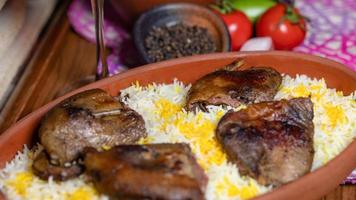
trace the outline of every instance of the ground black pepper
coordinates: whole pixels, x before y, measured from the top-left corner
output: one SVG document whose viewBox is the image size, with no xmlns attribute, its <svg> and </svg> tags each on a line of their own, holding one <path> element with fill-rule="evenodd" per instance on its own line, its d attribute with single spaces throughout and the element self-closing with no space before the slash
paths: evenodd
<svg viewBox="0 0 356 200">
<path fill-rule="evenodd" d="M 154 62 L 187 56 L 194 55 L 198 54 L 211 53 L 216 51 L 216 46 L 211 36 L 206 28 L 201 27 L 194 25 L 193 26 L 181 23 L 171 26 L 153 27 L 145 39 L 145 47 L 148 53 L 149 58 Z"/>
</svg>

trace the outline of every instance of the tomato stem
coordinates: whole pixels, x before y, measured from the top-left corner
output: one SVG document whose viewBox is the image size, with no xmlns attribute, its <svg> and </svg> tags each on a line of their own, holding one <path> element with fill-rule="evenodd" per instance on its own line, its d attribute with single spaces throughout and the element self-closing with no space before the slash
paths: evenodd
<svg viewBox="0 0 356 200">
<path fill-rule="evenodd" d="M 310 21 L 309 19 L 302 15 L 298 12 L 297 11 L 294 6 L 294 1 L 290 1 L 290 3 L 282 3 L 285 7 L 285 15 L 281 18 L 280 23 L 280 24 L 284 22 L 286 20 L 290 22 L 290 23 L 294 25 L 298 25 L 302 30 L 306 30 L 305 24 L 304 23 L 300 23 L 301 20 L 304 20 L 308 22 Z"/>
<path fill-rule="evenodd" d="M 217 0 L 215 4 L 211 4 L 210 7 L 218 11 L 223 14 L 227 14 L 233 12 L 235 10 L 232 3 L 230 2 L 232 1 L 226 0 Z"/>
</svg>

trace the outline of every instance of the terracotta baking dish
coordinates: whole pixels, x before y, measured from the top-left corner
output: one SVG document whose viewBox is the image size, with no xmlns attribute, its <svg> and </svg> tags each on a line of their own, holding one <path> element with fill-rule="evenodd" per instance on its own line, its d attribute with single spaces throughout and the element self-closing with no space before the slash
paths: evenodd
<svg viewBox="0 0 356 200">
<path fill-rule="evenodd" d="M 115 76 L 85 86 L 53 101 L 30 114 L 10 128 L 0 136 L 0 168 L 4 167 L 5 163 L 13 158 L 18 150 L 21 150 L 24 144 L 33 144 L 37 128 L 42 116 L 50 109 L 65 98 L 81 91 L 93 88 L 101 88 L 106 90 L 112 95 L 117 95 L 119 90 L 129 86 L 132 82 L 139 81 L 142 85 L 153 82 L 162 83 L 168 83 L 177 78 L 187 83 L 192 82 L 203 75 L 227 64 L 238 58 L 244 59 L 245 63 L 244 68 L 251 66 L 269 66 L 273 67 L 279 71 L 290 75 L 301 74 L 305 74 L 311 77 L 320 78 L 324 77 L 329 87 L 335 88 L 342 91 L 347 94 L 356 90 L 356 73 L 336 62 L 319 57 L 299 53 L 276 51 L 269 52 L 227 53 L 214 54 L 177 59 L 143 66 Z M 286 199 L 292 200 L 307 199 L 316 199 L 328 193 L 340 183 L 356 166 L 356 141 L 353 141 L 342 153 L 326 165 L 311 173 L 291 183 L 274 190 L 274 191 L 255 198 L 259 200 Z"/>
</svg>

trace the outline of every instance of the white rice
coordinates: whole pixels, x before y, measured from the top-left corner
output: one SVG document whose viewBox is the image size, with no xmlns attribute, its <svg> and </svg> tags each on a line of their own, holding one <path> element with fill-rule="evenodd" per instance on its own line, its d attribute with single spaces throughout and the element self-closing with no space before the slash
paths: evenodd
<svg viewBox="0 0 356 200">
<path fill-rule="evenodd" d="M 301 75 L 294 78 L 294 79 L 288 76 L 284 76 L 282 86 L 275 98 L 276 100 L 284 98 L 288 99 L 292 97 L 306 97 L 311 95 L 311 99 L 314 105 L 314 117 L 313 121 L 314 125 L 314 144 L 315 154 L 312 169 L 313 170 L 323 165 L 340 153 L 344 149 L 356 138 L 356 92 L 354 92 L 348 96 L 343 96 L 343 92 L 338 92 L 334 89 L 328 89 L 324 79 L 319 80 L 310 78 L 305 75 Z"/>
<path fill-rule="evenodd" d="M 35 156 L 42 148 L 41 146 L 35 147 L 31 151 L 25 146 L 22 152 L 19 152 L 14 159 L 5 166 L 5 168 L 0 171 L 0 189 L 5 194 L 8 199 L 20 200 L 24 199 L 43 200 L 90 200 L 88 199 L 97 200 L 108 200 L 109 198 L 102 195 L 100 197 L 91 184 L 86 181 L 84 176 L 63 182 L 56 182 L 51 179 L 44 181 L 33 175 L 31 170 L 32 160 Z"/>
<path fill-rule="evenodd" d="M 252 178 L 240 176 L 235 165 L 228 162 L 220 147 L 214 139 L 214 131 L 219 120 L 229 108 L 224 108 L 217 106 L 208 106 L 210 113 L 196 112 L 198 113 L 186 112 L 183 108 L 185 98 L 190 86 L 186 86 L 176 80 L 171 84 L 153 84 L 143 88 L 137 83 L 121 91 L 121 96 L 125 103 L 143 116 L 149 136 L 138 143 L 185 142 L 189 143 L 199 163 L 204 169 L 209 179 L 206 194 L 207 200 L 247 199 L 269 191 L 270 187 L 261 186 Z M 327 88 L 324 80 L 314 80 L 303 75 L 293 78 L 284 75 L 282 86 L 275 99 L 291 98 L 310 95 L 314 105 L 314 119 L 315 131 L 314 142 L 315 154 L 313 166 L 313 170 L 323 165 L 342 151 L 356 136 L 356 112 L 355 93 L 345 97 L 339 92 Z M 103 195 L 99 195 L 90 183 L 86 181 L 84 176 L 64 182 L 42 181 L 32 174 L 30 167 L 35 150 L 31 151 L 26 148 L 19 154 L 0 171 L 0 189 L 10 199 L 108 199 Z M 245 108 L 242 106 L 233 110 Z"/>
</svg>

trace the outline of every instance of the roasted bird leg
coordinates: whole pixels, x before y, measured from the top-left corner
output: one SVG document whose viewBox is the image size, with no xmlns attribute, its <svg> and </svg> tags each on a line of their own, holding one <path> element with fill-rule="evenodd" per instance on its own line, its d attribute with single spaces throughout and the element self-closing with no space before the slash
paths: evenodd
<svg viewBox="0 0 356 200">
<path fill-rule="evenodd" d="M 234 107 L 244 104 L 254 103 L 273 100 L 273 98 L 277 92 L 282 80 L 281 75 L 274 69 L 266 67 L 255 67 L 239 71 L 233 71 L 241 65 L 241 61 L 231 64 L 222 69 L 208 74 L 197 80 L 192 86 L 188 93 L 187 97 L 186 110 L 195 111 L 196 109 L 205 110 L 206 105 L 228 105 Z"/>
<path fill-rule="evenodd" d="M 94 149 L 87 149 L 84 161 L 86 169 L 86 173 L 91 177 L 94 184 L 98 191 L 115 199 L 153 199 L 176 200 L 197 200 L 204 199 L 204 191 L 207 183 L 207 179 L 201 167 L 198 165 L 187 144 L 179 143 L 174 144 L 161 144 L 139 145 L 120 145 L 113 148 L 108 151 L 99 152 Z"/>
<path fill-rule="evenodd" d="M 296 98 L 294 99 L 259 103 L 250 105 L 245 109 L 235 112 L 229 112 L 223 116 L 218 125 L 216 131 L 216 137 L 227 154 L 230 161 L 237 165 L 241 174 L 250 176 L 254 178 L 261 184 L 278 186 L 294 180 L 302 176 L 310 171 L 312 164 L 314 155 L 313 140 L 314 131 L 313 118 L 313 104 L 309 98 Z"/>
<path fill-rule="evenodd" d="M 40 177 L 46 179 L 51 175 L 58 180 L 63 180 L 74 176 L 80 174 L 82 170 L 74 170 L 78 173 L 66 173 L 67 169 L 74 164 L 77 165 L 76 161 L 82 154 L 84 147 L 93 147 L 97 149 L 122 144 L 131 144 L 146 136 L 145 125 L 143 118 L 138 113 L 116 100 L 103 90 L 97 89 L 93 89 L 77 94 L 65 100 L 48 112 L 42 121 L 39 131 L 39 135 L 40 141 L 44 148 L 46 157 L 42 156 L 34 161 L 33 168 L 36 174 Z M 59 177 L 61 166 L 63 169 L 63 176 Z M 46 165 L 45 158 L 49 159 Z M 52 170 L 54 166 L 56 170 Z"/>
</svg>

